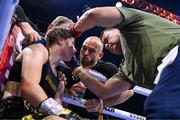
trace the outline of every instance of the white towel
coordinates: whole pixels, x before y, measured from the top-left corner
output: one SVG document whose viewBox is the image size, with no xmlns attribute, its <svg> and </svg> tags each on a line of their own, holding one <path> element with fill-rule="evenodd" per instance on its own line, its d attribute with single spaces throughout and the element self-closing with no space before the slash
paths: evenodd
<svg viewBox="0 0 180 120">
<path fill-rule="evenodd" d="M 157 67 L 158 71 L 158 73 L 155 79 L 154 84 L 157 84 L 159 81 L 161 74 L 164 69 L 164 68 L 173 63 L 178 53 L 178 46 L 176 46 L 172 49 L 171 50 L 167 55 L 166 55 L 162 61 L 162 63 Z"/>
</svg>

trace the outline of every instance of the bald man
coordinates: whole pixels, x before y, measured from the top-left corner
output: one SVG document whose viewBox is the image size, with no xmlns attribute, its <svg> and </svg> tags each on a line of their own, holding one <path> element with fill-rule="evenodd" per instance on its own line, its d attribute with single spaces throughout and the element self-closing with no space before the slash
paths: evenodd
<svg viewBox="0 0 180 120">
<path fill-rule="evenodd" d="M 99 37 L 94 36 L 90 36 L 84 41 L 80 50 L 80 57 L 79 55 L 80 60 L 80 64 L 85 68 L 89 68 L 98 72 L 102 74 L 106 77 L 108 78 L 110 77 L 118 71 L 118 70 L 117 66 L 109 62 L 102 61 L 101 58 L 102 58 L 104 54 L 103 53 L 103 44 L 100 39 Z M 85 99 L 98 98 L 95 95 L 88 90 L 87 90 L 85 95 Z M 75 95 L 77 94 L 75 93 L 74 93 Z"/>
<path fill-rule="evenodd" d="M 102 42 L 99 37 L 93 36 L 89 36 L 83 43 L 80 52 L 80 64 L 85 68 L 89 68 L 98 72 L 105 76 L 106 78 L 110 78 L 111 77 L 118 71 L 118 67 L 112 63 L 101 60 L 104 54 L 103 55 L 103 50 L 104 46 Z M 92 119 L 97 119 L 97 115 L 95 114 L 85 112 L 81 109 L 69 105 L 69 108 L 76 112 L 78 112 L 81 116 Z M 78 82 L 80 83 L 75 84 L 70 88 L 70 92 L 74 95 L 77 96 L 77 92 L 79 91 L 83 91 L 86 87 L 83 88 L 83 87 L 82 83 Z M 87 100 L 92 100 L 99 99 L 99 97 L 98 97 L 87 88 L 86 90 L 83 98 Z M 132 93 L 131 93 L 125 98 L 128 98 L 134 94 Z M 95 111 L 96 110 L 92 111 L 95 112 Z M 97 104 L 96 102 L 95 104 Z M 91 110 L 90 112 L 92 112 Z"/>
<path fill-rule="evenodd" d="M 99 38 L 95 36 L 90 36 L 92 37 L 88 37 L 84 42 L 81 48 L 80 53 L 80 62 L 83 67 L 92 68 L 96 66 L 99 61 L 103 56 L 103 44 Z M 118 68 L 115 65 L 111 64 L 109 65 L 111 65 L 115 68 Z"/>
</svg>

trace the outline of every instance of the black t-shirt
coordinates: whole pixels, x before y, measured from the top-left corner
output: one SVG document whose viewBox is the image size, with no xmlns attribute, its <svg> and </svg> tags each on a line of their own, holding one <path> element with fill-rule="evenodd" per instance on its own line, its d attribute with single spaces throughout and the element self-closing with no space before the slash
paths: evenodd
<svg viewBox="0 0 180 120">
<path fill-rule="evenodd" d="M 92 68 L 91 69 L 96 71 L 102 74 L 107 78 L 109 78 L 113 76 L 118 70 L 118 67 L 115 65 L 109 62 L 103 61 L 101 60 L 96 64 L 97 65 Z M 85 108 L 81 108 L 73 105 L 70 105 L 69 103 L 68 108 L 77 113 L 81 116 L 85 118 L 93 119 L 97 119 L 98 117 L 97 113 L 91 113 L 87 112 Z M 88 100 L 86 99 L 98 98 L 97 96 L 88 89 L 86 89 L 86 91 L 84 95 L 83 99 L 85 99 Z M 71 79 L 72 80 L 68 80 L 68 85 L 69 83 L 68 87 L 70 87 L 75 83 L 79 82 L 79 80 L 76 81 Z M 104 118 L 105 119 L 109 119 L 109 117 L 105 115 Z"/>
<path fill-rule="evenodd" d="M 66 88 L 69 88 L 73 86 L 74 84 L 79 82 L 80 81 L 79 79 L 75 79 L 72 75 L 72 71 L 75 67 L 79 66 L 79 62 L 76 57 L 72 59 L 71 62 L 65 63 L 67 64 L 61 63 L 59 63 L 58 67 L 57 65 L 58 70 L 59 70 L 64 73 L 67 79 L 67 83 Z M 110 78 L 111 77 L 116 73 L 117 73 L 118 69 L 119 68 L 115 65 L 109 62 L 103 61 L 101 60 L 92 68 L 91 69 L 96 71 L 100 73 L 106 77 L 106 78 Z M 95 95 L 87 89 L 86 88 L 86 92 L 84 96 L 84 99 L 88 99 L 97 98 L 96 95 Z"/>
<path fill-rule="evenodd" d="M 103 61 L 101 60 L 96 64 L 97 65 L 92 68 L 91 69 L 96 71 L 100 73 L 106 77 L 106 78 L 110 78 L 111 77 L 116 73 L 117 73 L 118 69 L 119 68 L 115 65 L 109 62 Z M 87 88 L 85 94 L 83 98 L 86 99 L 99 98 L 97 96 L 88 89 Z"/>
</svg>

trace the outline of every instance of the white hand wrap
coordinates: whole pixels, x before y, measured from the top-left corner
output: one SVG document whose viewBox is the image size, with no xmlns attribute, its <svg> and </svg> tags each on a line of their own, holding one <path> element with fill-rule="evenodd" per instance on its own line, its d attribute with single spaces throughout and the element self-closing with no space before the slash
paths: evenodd
<svg viewBox="0 0 180 120">
<path fill-rule="evenodd" d="M 62 105 L 57 103 L 54 99 L 50 98 L 47 99 L 41 103 L 39 108 L 38 111 L 46 114 L 60 115 L 61 113 L 64 109 Z"/>
</svg>

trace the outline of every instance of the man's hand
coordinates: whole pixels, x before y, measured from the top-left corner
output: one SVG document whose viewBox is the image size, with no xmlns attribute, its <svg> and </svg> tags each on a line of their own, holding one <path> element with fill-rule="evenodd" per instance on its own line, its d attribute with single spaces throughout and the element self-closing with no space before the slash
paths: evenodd
<svg viewBox="0 0 180 120">
<path fill-rule="evenodd" d="M 13 14 L 12 19 L 12 21 L 10 22 L 15 23 L 16 22 L 17 16 L 16 14 Z"/>
<path fill-rule="evenodd" d="M 38 32 L 35 31 L 28 22 L 20 22 L 18 25 L 21 29 L 24 36 L 27 44 L 31 43 L 31 42 L 40 40 L 41 38 Z"/>
<path fill-rule="evenodd" d="M 102 102 L 103 104 L 102 99 L 88 99 L 90 100 L 86 100 L 85 104 L 84 102 L 85 107 L 88 112 L 99 112 L 100 109 L 103 109 L 103 106 Z"/>
<path fill-rule="evenodd" d="M 69 89 L 69 94 L 73 95 L 74 96 L 78 96 L 78 93 L 83 93 L 84 95 L 86 88 L 86 86 L 81 82 L 79 82 L 75 84 Z"/>
<path fill-rule="evenodd" d="M 61 99 L 64 93 L 65 87 L 65 86 L 67 83 L 67 79 L 65 75 L 66 74 L 61 73 L 63 72 L 58 71 L 58 75 L 59 81 L 60 79 L 59 85 L 56 92 L 55 97 L 56 102 L 59 102 L 57 103 L 62 104 L 62 99 Z"/>
<path fill-rule="evenodd" d="M 26 31 L 22 34 L 24 34 L 26 42 L 28 43 L 32 43 L 31 42 L 40 40 L 40 35 L 35 31 Z"/>
</svg>

